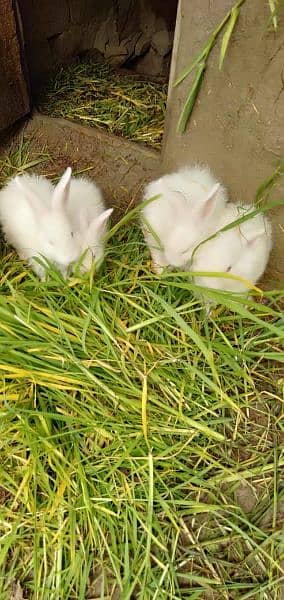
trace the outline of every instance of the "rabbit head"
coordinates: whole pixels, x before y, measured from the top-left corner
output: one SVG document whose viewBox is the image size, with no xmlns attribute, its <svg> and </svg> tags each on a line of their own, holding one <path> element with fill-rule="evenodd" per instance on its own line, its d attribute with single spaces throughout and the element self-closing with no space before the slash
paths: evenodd
<svg viewBox="0 0 284 600">
<path fill-rule="evenodd" d="M 60 271 L 65 272 L 70 264 L 77 260 L 80 253 L 80 247 L 74 235 L 70 221 L 67 216 L 66 207 L 68 199 L 71 175 L 71 168 L 67 168 L 57 185 L 54 187 L 49 204 L 41 201 L 41 199 L 34 190 L 25 185 L 25 179 L 21 177 L 16 177 L 15 180 L 21 192 L 32 209 L 37 229 L 38 244 L 37 245 L 37 254 L 42 255 L 50 261 L 56 264 Z"/>
<path fill-rule="evenodd" d="M 171 192 L 175 195 L 174 202 L 177 225 L 172 227 L 171 231 L 164 249 L 165 255 L 169 265 L 185 268 L 189 268 L 192 254 L 197 244 L 204 239 L 209 236 L 209 232 L 213 222 L 213 214 L 216 208 L 216 201 L 220 184 L 216 183 L 211 189 L 205 197 L 202 203 L 196 203 L 196 205 L 191 206 L 189 211 L 187 198 L 181 192 Z"/>
<path fill-rule="evenodd" d="M 219 234 L 213 239 L 201 245 L 193 259 L 193 271 L 199 271 L 225 273 L 235 275 L 244 279 L 252 285 L 256 283 L 263 273 L 267 264 L 272 244 L 272 232 L 270 223 L 267 218 L 261 215 L 257 215 L 235 227 Z M 205 287 L 240 293 L 244 293 L 248 291 L 249 287 L 244 281 L 237 280 L 230 278 L 202 276 L 195 276 L 196 283 Z M 232 222 L 241 216 L 238 212 L 236 215 L 237 210 L 234 206 L 235 212 Z"/>
</svg>

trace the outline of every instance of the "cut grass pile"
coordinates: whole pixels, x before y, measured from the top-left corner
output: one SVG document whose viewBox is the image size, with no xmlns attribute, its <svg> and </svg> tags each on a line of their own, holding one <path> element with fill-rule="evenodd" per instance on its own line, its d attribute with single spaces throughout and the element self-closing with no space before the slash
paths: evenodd
<svg viewBox="0 0 284 600">
<path fill-rule="evenodd" d="M 106 263 L 94 280 L 74 278 L 65 283 L 55 272 L 47 283 L 41 282 L 10 252 L 1 259 L 0 334 L 1 405 L 0 420 L 0 527 L 2 542 L 0 553 L 0 597 L 8 600 L 17 581 L 28 597 L 44 600 L 101 598 L 178 599 L 279 599 L 284 573 L 283 510 L 284 427 L 283 418 L 283 315 L 280 305 L 284 292 L 266 292 L 266 306 L 258 302 L 249 303 L 226 296 L 223 304 L 208 320 L 184 277 L 171 273 L 159 279 L 149 271 L 148 255 L 138 228 L 127 225 L 118 229 L 108 244 Z"/>
<path fill-rule="evenodd" d="M 45 86 L 37 100 L 38 107 L 43 113 L 56 117 L 63 117 L 86 125 L 105 128 L 112 133 L 139 142 L 143 142 L 155 148 L 160 148 L 162 139 L 167 95 L 167 85 L 144 80 L 139 80 L 132 76 L 115 71 L 108 63 L 94 60 L 84 60 L 63 69 Z"/>
</svg>

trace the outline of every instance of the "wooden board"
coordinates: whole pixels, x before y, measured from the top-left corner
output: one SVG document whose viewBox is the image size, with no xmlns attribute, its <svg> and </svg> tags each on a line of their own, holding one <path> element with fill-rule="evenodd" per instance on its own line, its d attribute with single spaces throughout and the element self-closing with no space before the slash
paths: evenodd
<svg viewBox="0 0 284 600">
<path fill-rule="evenodd" d="M 12 0 L 0 0 L 0 104 L 0 131 L 5 129 L 30 111 L 30 104 L 28 88 L 22 64 L 21 45 L 20 37 L 14 9 L 15 2 Z"/>
</svg>

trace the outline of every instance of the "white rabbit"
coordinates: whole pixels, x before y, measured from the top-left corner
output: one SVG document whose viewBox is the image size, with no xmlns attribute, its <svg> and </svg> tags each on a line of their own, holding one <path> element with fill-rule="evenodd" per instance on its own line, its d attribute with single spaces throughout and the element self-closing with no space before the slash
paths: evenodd
<svg viewBox="0 0 284 600">
<path fill-rule="evenodd" d="M 98 267 L 100 266 L 104 255 L 104 236 L 107 230 L 107 226 L 109 218 L 114 209 L 105 209 L 102 192 L 96 184 L 89 180 L 84 178 L 73 178 L 71 182 L 67 210 L 70 219 L 73 224 L 73 229 L 80 245 L 80 254 L 85 253 L 80 266 L 81 271 L 88 271 L 91 267 L 93 259 Z"/>
<path fill-rule="evenodd" d="M 33 257 L 44 257 L 55 264 L 62 273 L 66 274 L 68 266 L 77 259 L 80 254 L 79 245 L 73 234 L 71 224 L 66 212 L 66 207 L 71 176 L 71 169 L 68 168 L 55 187 L 44 177 L 32 175 L 24 175 L 13 178 L 0 192 L 0 220 L 6 240 L 15 248 L 22 259 L 27 259 L 33 269 L 42 279 L 45 275 L 45 268 L 35 261 Z"/>
<path fill-rule="evenodd" d="M 193 255 L 191 270 L 195 272 L 225 272 L 247 279 L 253 286 L 263 274 L 267 264 L 272 245 L 272 227 L 267 217 L 260 213 L 255 216 L 224 232 L 218 233 L 216 237 L 202 244 Z M 245 293 L 249 291 L 248 287 L 244 282 L 228 278 L 203 276 L 194 276 L 195 282 L 199 285 L 210 288 L 241 293 Z M 225 208 L 219 221 L 218 230 L 251 212 L 254 208 L 248 205 L 238 206 L 229 203 Z"/>
<path fill-rule="evenodd" d="M 197 166 L 183 168 L 178 172 L 166 175 L 146 186 L 143 201 L 160 193 L 160 197 L 147 205 L 142 210 L 142 227 L 145 239 L 149 247 L 152 257 L 154 270 L 159 273 L 167 266 L 178 267 L 184 269 L 188 268 L 193 250 L 200 241 L 207 238 L 214 229 L 216 220 L 228 200 L 227 193 L 223 186 L 217 181 L 208 168 Z"/>
</svg>

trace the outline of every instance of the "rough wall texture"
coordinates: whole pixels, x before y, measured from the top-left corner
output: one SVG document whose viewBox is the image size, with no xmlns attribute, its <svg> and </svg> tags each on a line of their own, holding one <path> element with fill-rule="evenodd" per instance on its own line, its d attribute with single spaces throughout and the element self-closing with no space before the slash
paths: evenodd
<svg viewBox="0 0 284 600">
<path fill-rule="evenodd" d="M 177 6 L 177 0 L 109 0 L 18 0 L 22 17 L 27 56 L 32 86 L 35 86 L 47 77 L 52 71 L 78 55 L 91 49 L 98 50 L 115 65 L 120 66 L 132 60 L 137 72 L 158 76 L 168 76 Z"/>
<path fill-rule="evenodd" d="M 197 103 L 192 114 L 190 123 L 184 134 L 177 134 L 176 129 L 179 115 L 193 79 L 187 78 L 179 87 L 173 88 L 172 83 L 176 77 L 191 61 L 207 40 L 209 35 L 232 5 L 232 0 L 203 1 L 201 6 L 200 0 L 180 0 L 172 64 L 163 153 L 163 170 L 167 171 L 192 161 L 208 163 L 229 188 L 233 201 L 252 202 L 257 189 L 263 180 L 271 174 L 278 159 L 284 158 L 284 15 L 280 16 L 278 32 L 274 34 L 269 27 L 268 3 L 261 0 L 249 0 L 242 6 L 240 18 L 232 38 L 222 71 L 218 70 L 219 42 L 213 51 Z M 284 206 L 272 211 L 275 241 L 268 273 L 268 277 L 274 282 L 284 283 Z M 272 194 L 273 199 L 284 199 L 284 176 Z"/>
<path fill-rule="evenodd" d="M 16 23 L 16 19 L 13 8 L 12 0 L 1 0 L 0 5 L 0 88 L 1 92 L 0 99 L 0 131 L 6 128 L 15 122 L 15 121 L 29 112 L 29 98 L 21 60 L 20 42 L 19 41 Z"/>
</svg>

